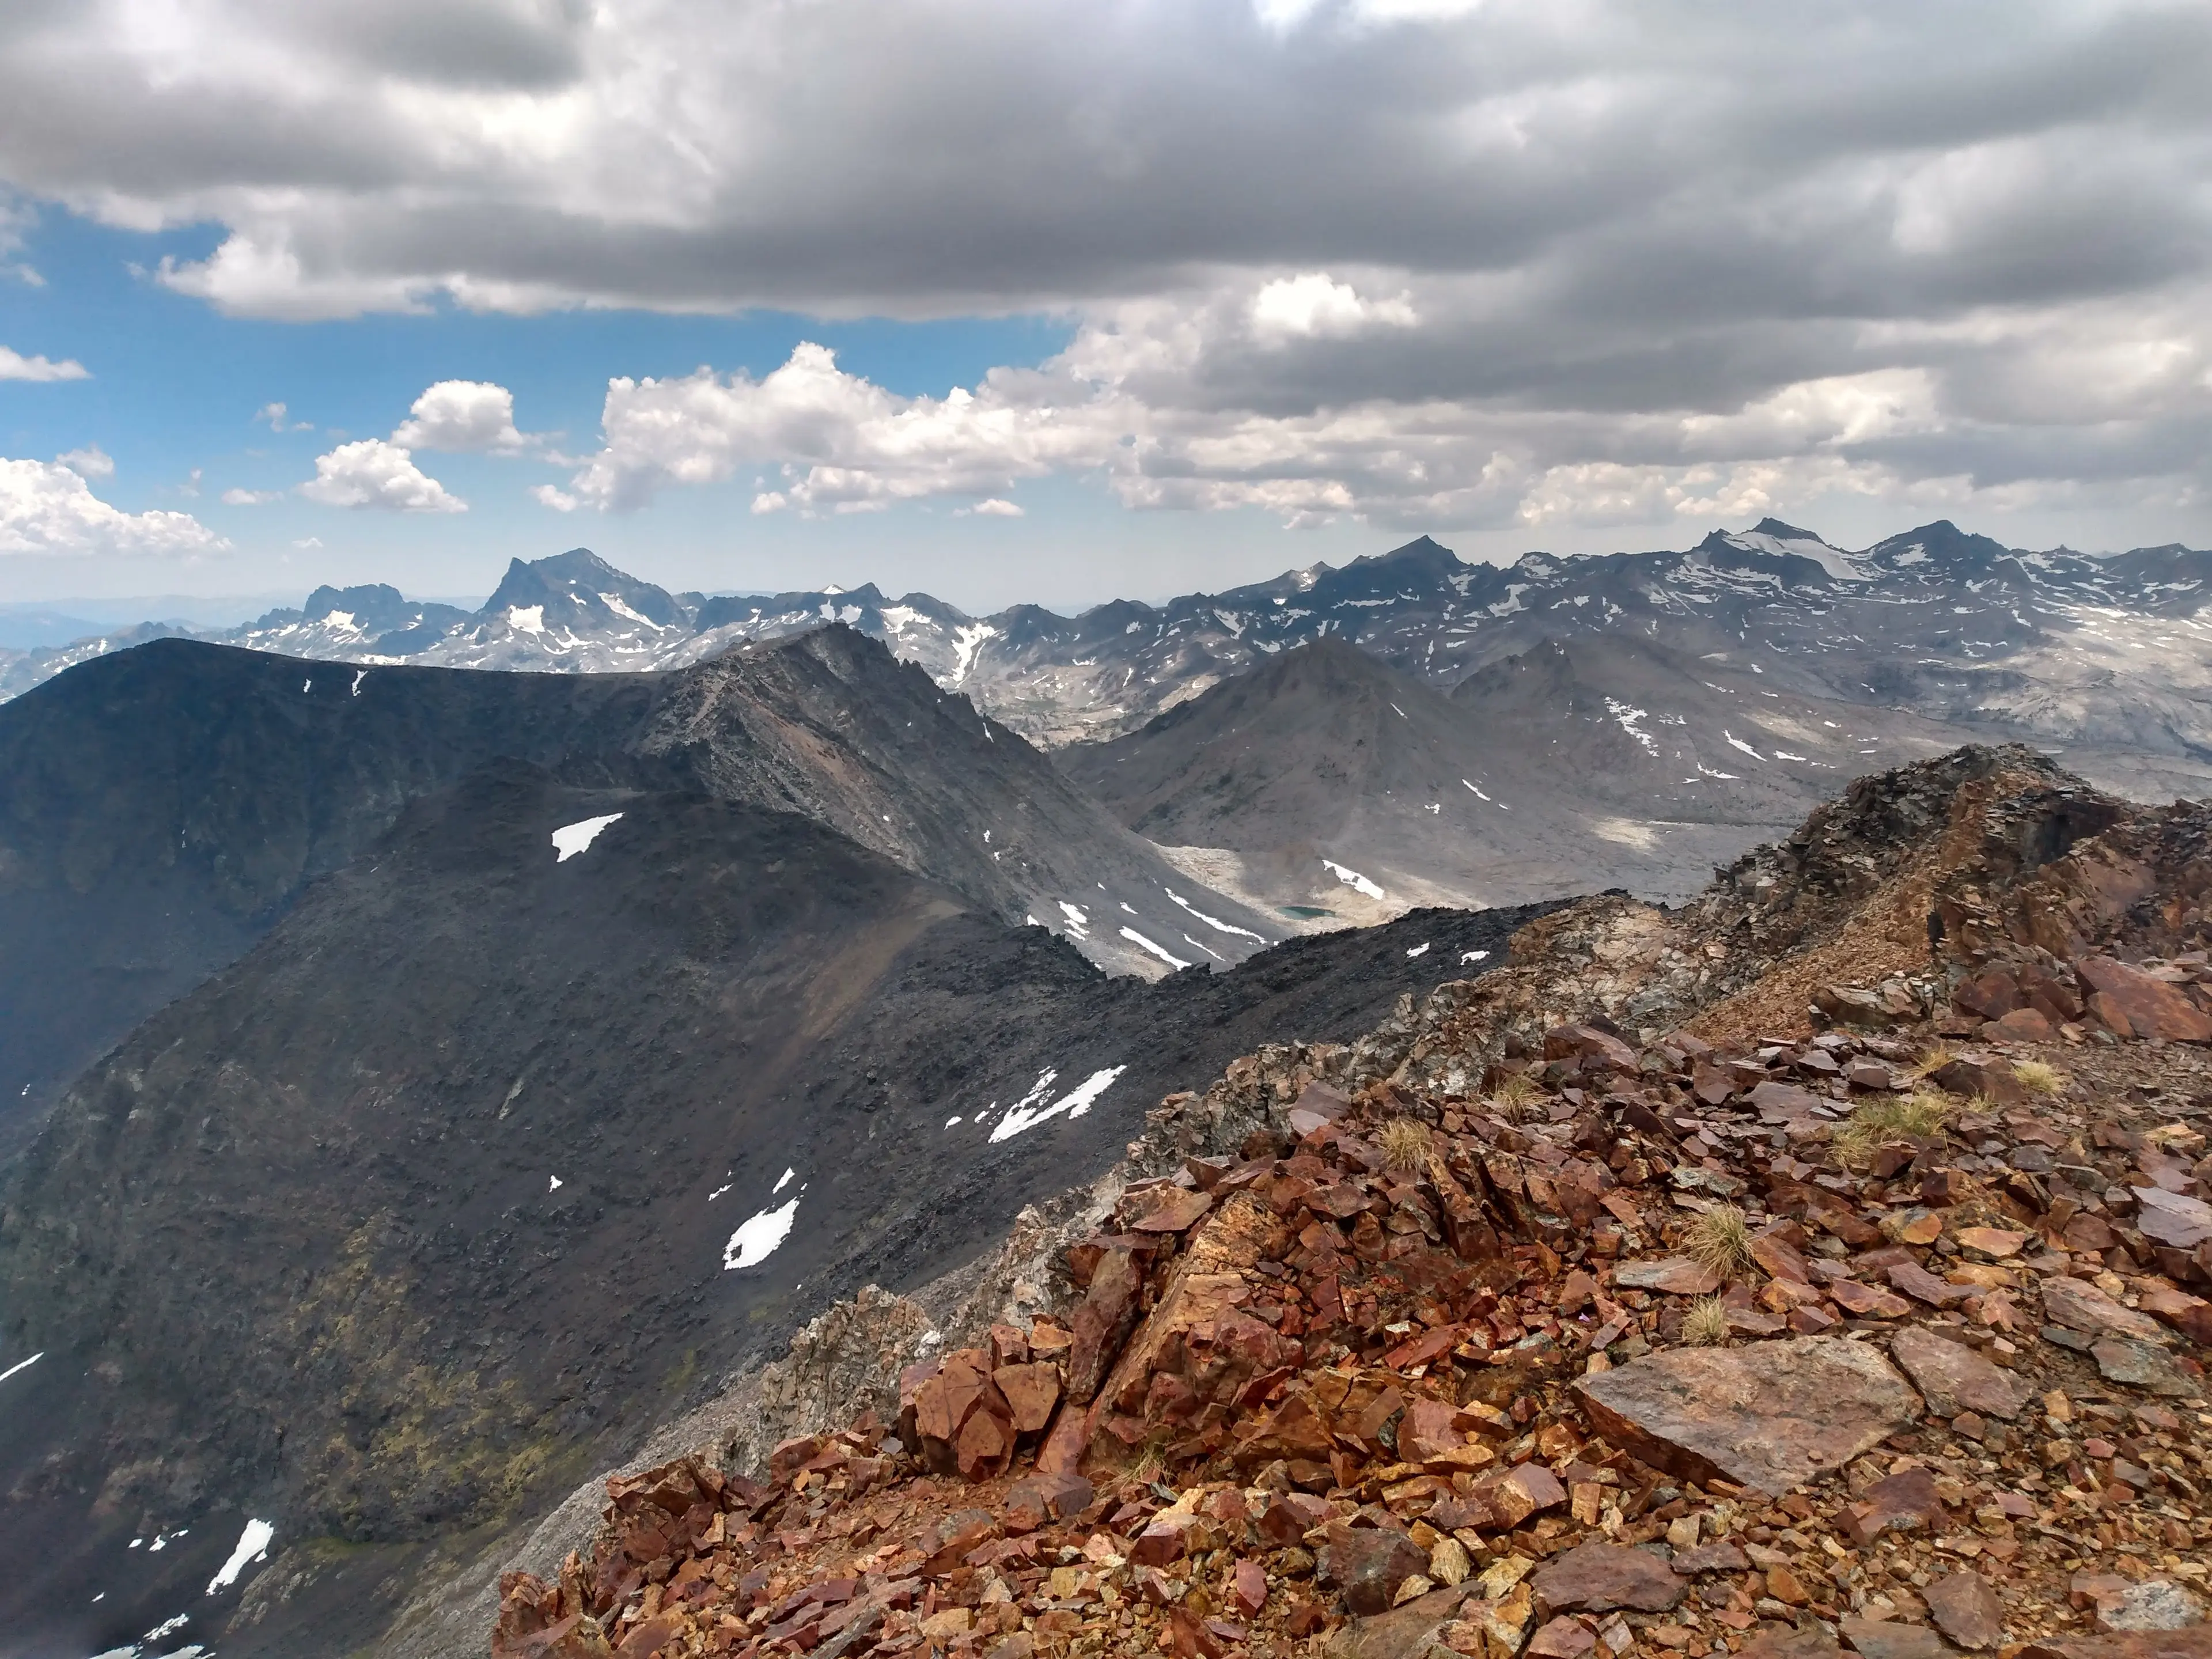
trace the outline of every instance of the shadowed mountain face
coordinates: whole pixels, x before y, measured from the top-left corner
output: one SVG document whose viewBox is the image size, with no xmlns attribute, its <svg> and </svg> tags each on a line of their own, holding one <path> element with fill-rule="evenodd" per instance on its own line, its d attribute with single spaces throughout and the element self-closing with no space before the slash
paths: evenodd
<svg viewBox="0 0 2212 1659">
<path fill-rule="evenodd" d="M 1289 650 L 1109 744 L 1070 745 L 1054 757 L 1069 775 L 1194 875 L 1257 903 L 1313 912 L 1322 924 L 1375 921 L 1414 903 L 1501 904 L 1612 885 L 1669 898 L 1690 893 L 1750 842 L 1791 823 L 1856 766 L 1939 752 L 1945 734 L 1932 723 L 1774 690 L 1763 676 L 1691 659 L 1633 638 L 1544 643 L 1478 671 L 1445 694 L 1348 644 L 1327 637 Z"/>
<path fill-rule="evenodd" d="M 564 785 L 542 767 L 502 760 L 404 807 L 393 828 L 309 890 L 246 957 L 153 1018 L 73 1085 L 0 1191 L 0 1357 L 45 1352 L 0 1419 L 0 1548 L 41 1565 L 0 1587 L 0 1626 L 97 1649 L 185 1610 L 209 1620 L 234 1604 L 200 1592 L 250 1516 L 301 1539 L 403 1550 L 530 1511 L 828 1301 L 867 1280 L 908 1288 L 1000 1237 L 1018 1207 L 1103 1170 L 1164 1092 L 1206 1084 L 1229 1060 L 1267 1040 L 1351 1038 L 1408 992 L 1468 973 L 1526 914 L 1413 915 L 1382 931 L 1297 941 L 1219 973 L 1111 979 L 1043 929 L 1006 926 L 969 899 L 800 815 L 687 792 Z M 344 1651 L 341 1620 L 270 1650 Z M 127 1543 L 190 1531 L 161 1558 Z"/>
<path fill-rule="evenodd" d="M 1188 880 L 1065 783 L 1039 753 L 863 636 L 835 625 L 665 675 L 553 676 L 320 664 L 176 640 L 95 660 L 0 708 L 0 1144 L 22 1130 L 66 1080 L 148 1014 L 239 956 L 315 878 L 338 867 L 391 825 L 406 803 L 502 756 L 545 764 L 570 783 L 676 787 L 803 814 L 960 895 L 985 915 L 1016 924 L 1034 913 L 1112 969 L 1159 974 L 1173 961 L 1234 961 L 1284 931 L 1222 897 L 1200 907 L 1231 931 L 1204 927 L 1165 896 Z"/>
</svg>

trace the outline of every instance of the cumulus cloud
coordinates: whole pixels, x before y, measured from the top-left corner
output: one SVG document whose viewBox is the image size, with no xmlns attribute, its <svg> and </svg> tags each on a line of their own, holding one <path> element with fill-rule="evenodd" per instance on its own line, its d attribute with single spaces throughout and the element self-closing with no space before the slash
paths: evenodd
<svg viewBox="0 0 2212 1659">
<path fill-rule="evenodd" d="M 603 451 L 548 507 L 623 506 L 763 459 L 793 470 L 757 492 L 762 510 L 856 511 L 924 494 L 981 501 L 1042 471 L 1097 472 L 1137 506 L 1260 506 L 1293 520 L 1352 513 L 1395 523 L 1550 524 L 1805 488 L 2008 501 L 2106 490 L 2116 499 L 2212 500 L 2212 10 L 2159 0 L 2018 0 L 1998 27 L 1958 9 L 1528 0 L 1207 0 L 1135 9 L 1074 0 L 933 0 L 890 11 L 856 0 L 721 10 L 659 0 L 404 0 L 355 9 L 173 0 L 155 29 L 131 8 L 13 8 L 0 22 L 0 180 L 120 226 L 221 225 L 212 255 L 163 264 L 159 280 L 237 314 L 307 319 L 453 305 L 523 313 L 574 304 L 910 318 L 1045 310 L 1078 320 L 1077 343 L 1054 364 L 998 373 L 956 398 L 908 399 L 819 371 L 614 383 Z M 490 403 L 416 414 L 392 447 L 514 449 L 525 437 Z"/>
<path fill-rule="evenodd" d="M 532 493 L 556 509 L 640 507 L 668 487 L 720 483 L 765 464 L 781 469 L 779 483 L 753 495 L 754 514 L 872 512 L 902 500 L 955 497 L 959 514 L 1018 514 L 1001 492 L 1015 481 L 1054 473 L 1092 475 L 1134 508 L 1260 509 L 1295 526 L 1350 516 L 1393 526 L 1607 525 L 1759 515 L 1824 495 L 1871 495 L 1946 507 L 1977 499 L 1966 470 L 1910 470 L 1891 453 L 1900 444 L 1969 441 L 1974 423 L 1944 414 L 1929 374 L 1904 368 L 1802 380 L 1729 410 L 1533 415 L 1511 398 L 1359 398 L 1319 410 L 1269 410 L 1216 396 L 1249 345 L 1250 295 L 1194 313 L 1146 301 L 1085 325 L 1065 352 L 1036 369 L 1000 368 L 943 397 L 901 397 L 840 368 L 828 348 L 802 343 L 784 365 L 757 380 L 744 374 L 611 382 L 603 415 L 605 444 L 562 488 L 542 484 Z"/>
<path fill-rule="evenodd" d="M 458 513 L 467 511 L 467 502 L 448 492 L 441 483 L 422 472 L 414 464 L 409 448 L 371 438 L 342 444 L 316 459 L 317 477 L 298 487 L 302 496 L 325 505 L 351 508 L 425 513 Z"/>
<path fill-rule="evenodd" d="M 392 433 L 392 443 L 407 447 L 460 452 L 515 454 L 522 452 L 534 441 L 515 428 L 512 392 L 496 384 L 448 380 L 432 385 L 413 403 L 410 416 Z"/>
<path fill-rule="evenodd" d="M 25 356 L 3 345 L 0 345 L 0 380 L 49 382 L 89 379 L 89 373 L 80 362 L 71 358 L 55 362 L 44 356 Z"/>
<path fill-rule="evenodd" d="M 58 461 L 88 479 L 111 477 L 115 471 L 115 462 L 96 443 L 78 449 L 64 453 L 57 457 Z"/>
<path fill-rule="evenodd" d="M 1255 333 L 1261 337 L 1347 337 L 1376 327 L 1412 328 L 1419 319 L 1405 295 L 1375 301 L 1364 300 L 1351 285 L 1333 280 L 1326 272 L 1313 272 L 1267 282 L 1253 298 L 1251 312 Z"/>
<path fill-rule="evenodd" d="M 279 400 L 266 404 L 256 412 L 253 419 L 256 423 L 266 423 L 273 433 L 279 434 L 314 429 L 310 422 L 289 421 L 287 404 Z"/>
<path fill-rule="evenodd" d="M 251 507 L 268 504 L 282 498 L 282 491 L 257 491 L 238 487 L 225 489 L 220 499 L 223 504 L 234 507 Z"/>
<path fill-rule="evenodd" d="M 571 480 L 574 499 L 605 508 L 635 508 L 668 485 L 717 483 L 765 460 L 782 463 L 788 478 L 783 488 L 756 495 L 754 511 L 859 512 L 879 509 L 895 501 L 942 495 L 996 496 L 1016 478 L 1097 466 L 1109 459 L 1116 411 L 1114 401 L 1060 374 L 1005 368 L 994 370 L 975 391 L 955 387 L 945 398 L 900 397 L 838 368 L 830 349 L 802 342 L 784 365 L 757 380 L 741 372 L 722 378 L 709 368 L 678 379 L 611 380 L 603 410 L 605 446 Z"/>
<path fill-rule="evenodd" d="M 189 514 L 161 509 L 134 514 L 118 509 L 94 495 L 85 476 L 70 465 L 0 458 L 0 555 L 187 554 L 219 550 L 229 545 Z"/>
</svg>

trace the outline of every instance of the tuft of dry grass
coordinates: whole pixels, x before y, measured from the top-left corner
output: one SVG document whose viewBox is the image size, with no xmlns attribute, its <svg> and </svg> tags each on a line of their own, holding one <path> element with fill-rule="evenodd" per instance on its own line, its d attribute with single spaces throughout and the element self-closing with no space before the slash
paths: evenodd
<svg viewBox="0 0 2212 1659">
<path fill-rule="evenodd" d="M 1402 1175 L 1417 1175 L 1427 1168 L 1432 1144 L 1427 1127 L 1414 1118 L 1397 1117 L 1382 1123 L 1375 1139 L 1382 1155 L 1386 1169 Z"/>
<path fill-rule="evenodd" d="M 1721 1296 L 1698 1297 L 1689 1305 L 1682 1326 L 1682 1339 L 1686 1346 L 1703 1347 L 1723 1345 L 1730 1335 L 1728 1310 Z"/>
<path fill-rule="evenodd" d="M 1947 1045 L 1938 1043 L 1924 1050 L 1907 1073 L 1916 1081 L 1924 1079 L 1957 1058 L 1955 1052 Z"/>
<path fill-rule="evenodd" d="M 1863 1166 L 1881 1146 L 1894 1141 L 1930 1139 L 1941 1133 L 1956 1103 L 1948 1097 L 1935 1091 L 1917 1091 L 1908 1095 L 1877 1097 L 1861 1104 L 1834 1133 L 1831 1144 L 1836 1158 L 1846 1169 Z"/>
<path fill-rule="evenodd" d="M 2069 1079 L 2059 1069 L 2045 1061 L 2032 1059 L 2014 1060 L 2013 1070 L 2017 1079 L 2031 1093 L 2048 1096 L 2060 1093 Z"/>
<path fill-rule="evenodd" d="M 1152 1486 L 1161 1479 L 1166 1468 L 1163 1448 L 1156 1439 L 1149 1438 L 1136 1449 L 1125 1470 L 1125 1476 L 1128 1481 L 1139 1486 Z"/>
<path fill-rule="evenodd" d="M 1735 1205 L 1719 1204 L 1697 1216 L 1686 1232 L 1683 1249 L 1687 1256 L 1726 1279 L 1747 1273 L 1753 1265 L 1751 1228 L 1744 1212 Z"/>
<path fill-rule="evenodd" d="M 1492 1103 L 1498 1115 L 1505 1121 L 1516 1124 L 1523 1121 L 1542 1091 L 1524 1072 L 1514 1071 L 1507 1073 L 1492 1095 Z"/>
</svg>

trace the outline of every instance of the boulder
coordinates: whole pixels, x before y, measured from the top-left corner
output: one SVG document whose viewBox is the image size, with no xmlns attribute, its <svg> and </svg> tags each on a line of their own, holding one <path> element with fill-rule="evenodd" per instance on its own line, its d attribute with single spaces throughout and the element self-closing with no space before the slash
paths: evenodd
<svg viewBox="0 0 2212 1659">
<path fill-rule="evenodd" d="M 1528 1644 L 1526 1652 L 1528 1659 L 1583 1659 L 1596 1647 L 1595 1638 L 1583 1622 L 1562 1615 L 1544 1625 Z"/>
<path fill-rule="evenodd" d="M 1997 1021 L 2024 1006 L 2021 988 L 2010 974 L 1992 968 L 1960 982 L 1951 993 L 1953 1007 L 1987 1021 Z"/>
<path fill-rule="evenodd" d="M 2088 955 L 2078 958 L 2072 966 L 2087 994 L 2089 1010 L 2118 1036 L 2195 1042 L 2212 1042 L 2212 1020 L 2180 988 L 2106 956 Z"/>
<path fill-rule="evenodd" d="M 1212 1195 L 1202 1191 L 1177 1189 L 1171 1191 L 1148 1213 L 1131 1224 L 1131 1231 L 1139 1233 L 1182 1233 L 1198 1223 L 1213 1206 Z"/>
<path fill-rule="evenodd" d="M 1651 1354 L 1577 1381 L 1576 1387 L 1596 1428 L 1611 1443 L 1683 1478 L 1702 1480 L 1718 1476 L 1778 1496 L 1845 1464 L 1918 1417 L 1920 1399 L 1881 1354 L 1863 1344 L 1817 1337 L 1762 1342 L 1726 1349 L 1684 1349 Z"/>
<path fill-rule="evenodd" d="M 1066 1520 L 1088 1508 L 1095 1498 L 1091 1481 L 1073 1474 L 1036 1473 L 1013 1484 L 1007 1494 L 1008 1531 L 1036 1531 L 1052 1522 Z"/>
<path fill-rule="evenodd" d="M 1571 1059 L 1578 1060 L 1585 1070 L 1635 1071 L 1637 1063 L 1636 1052 L 1621 1040 L 1591 1025 L 1570 1024 L 1555 1027 L 1544 1035 L 1544 1056 L 1548 1061 Z"/>
<path fill-rule="evenodd" d="M 1077 1307 L 1073 1322 L 1073 1338 L 1066 1363 L 1065 1393 L 1069 1401 L 1087 1405 L 1093 1398 L 1134 1326 L 1144 1274 L 1132 1250 L 1113 1248 L 1101 1255 L 1092 1270 L 1085 1300 Z"/>
<path fill-rule="evenodd" d="M 2033 1006 L 2014 1010 L 1985 1026 L 1985 1034 L 1996 1040 L 2017 1042 L 2045 1042 L 2054 1036 L 2053 1027 L 2045 1013 Z"/>
<path fill-rule="evenodd" d="M 2021 1084 L 2008 1061 L 1995 1055 L 1972 1054 L 1958 1055 L 1930 1074 L 1930 1079 L 1940 1089 L 1971 1098 L 1985 1098 L 2000 1105 L 2014 1106 L 2027 1104 L 2030 1097 L 2025 1085 Z"/>
<path fill-rule="evenodd" d="M 1898 1291 L 1931 1307 L 1943 1309 L 1954 1306 L 1979 1293 L 1976 1286 L 1954 1285 L 1929 1272 L 1916 1262 L 1908 1261 L 1892 1263 L 1885 1272 L 1892 1285 Z"/>
<path fill-rule="evenodd" d="M 1425 1571 L 1430 1558 L 1407 1534 L 1394 1528 L 1356 1528 L 1333 1522 L 1316 1557 L 1316 1583 L 1321 1589 L 1340 1595 L 1348 1610 L 1355 1614 L 1375 1615 L 1390 1610 L 1398 1589 L 1407 1579 Z"/>
</svg>

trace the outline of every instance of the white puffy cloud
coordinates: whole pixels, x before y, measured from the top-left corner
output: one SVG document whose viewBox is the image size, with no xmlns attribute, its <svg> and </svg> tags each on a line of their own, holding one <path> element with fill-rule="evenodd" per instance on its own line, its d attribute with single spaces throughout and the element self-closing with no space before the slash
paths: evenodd
<svg viewBox="0 0 2212 1659">
<path fill-rule="evenodd" d="M 724 378 L 706 368 L 680 379 L 611 380 L 603 411 L 605 446 L 571 480 L 574 498 L 604 508 L 635 508 L 666 485 L 718 483 L 763 461 L 781 463 L 788 477 L 784 488 L 757 495 L 753 509 L 844 513 L 878 509 L 897 501 L 945 495 L 994 497 L 1017 478 L 1097 467 L 1109 459 L 1116 438 L 1115 403 L 1061 374 L 996 368 L 975 392 L 956 387 L 942 398 L 898 396 L 839 368 L 829 348 L 802 342 L 784 365 L 757 380 L 741 372 Z"/>
<path fill-rule="evenodd" d="M 1354 399 L 1316 410 L 1267 408 L 1220 392 L 1249 350 L 1255 294 L 1198 306 L 1139 302 L 1092 319 L 1062 354 L 1036 369 L 1000 368 L 943 397 L 902 397 L 839 368 L 827 348 L 804 343 L 772 374 L 611 381 L 603 414 L 605 442 L 563 488 L 538 486 L 537 498 L 556 509 L 641 507 L 667 487 L 720 483 L 763 465 L 781 469 L 776 484 L 753 495 L 754 514 L 870 512 L 905 499 L 954 498 L 960 514 L 1018 514 L 1002 493 L 1012 482 L 1053 473 L 1095 476 L 1132 508 L 1259 509 L 1297 526 L 1348 516 L 1398 527 L 1607 525 L 1761 516 L 1825 496 L 1870 496 L 1918 505 L 2020 507 L 2035 487 L 1976 480 L 1970 467 L 1902 465 L 1899 446 L 1974 444 L 1981 429 L 1970 414 L 1947 408 L 1941 378 L 1917 367 L 1802 379 L 1730 409 L 1532 414 L 1511 397 Z"/>
<path fill-rule="evenodd" d="M 77 450 L 63 453 L 56 458 L 58 461 L 88 479 L 111 477 L 115 471 L 115 462 L 96 443 Z"/>
<path fill-rule="evenodd" d="M 253 419 L 256 423 L 266 423 L 273 433 L 281 434 L 289 432 L 313 430 L 311 422 L 289 421 L 288 404 L 281 400 L 266 404 L 256 412 Z"/>
<path fill-rule="evenodd" d="M 89 379 L 89 372 L 74 358 L 54 362 L 43 356 L 25 356 L 3 345 L 0 345 L 0 380 L 34 382 L 52 382 Z"/>
<path fill-rule="evenodd" d="M 316 459 L 317 477 L 298 487 L 302 496 L 327 506 L 424 513 L 457 513 L 467 511 L 467 504 L 415 466 L 409 449 L 375 438 L 343 443 Z"/>
<path fill-rule="evenodd" d="M 128 514 L 94 496 L 85 477 L 72 466 L 58 462 L 0 459 L 0 555 L 187 554 L 220 550 L 229 544 L 189 514 L 164 509 Z"/>
<path fill-rule="evenodd" d="M 410 416 L 392 433 L 392 442 L 402 447 L 446 451 L 513 454 L 523 452 L 532 441 L 514 427 L 513 392 L 498 384 L 448 380 L 432 385 L 413 403 Z"/>
<path fill-rule="evenodd" d="M 223 504 L 234 507 L 250 507 L 268 504 L 282 498 L 282 491 L 257 491 L 238 487 L 225 489 L 220 498 Z"/>
<path fill-rule="evenodd" d="M 1251 307 L 1254 332 L 1261 337 L 1348 337 L 1376 327 L 1411 328 L 1419 319 L 1405 295 L 1372 301 L 1363 298 L 1352 285 L 1333 280 L 1326 272 L 1311 272 L 1266 283 L 1254 297 Z"/>
</svg>

